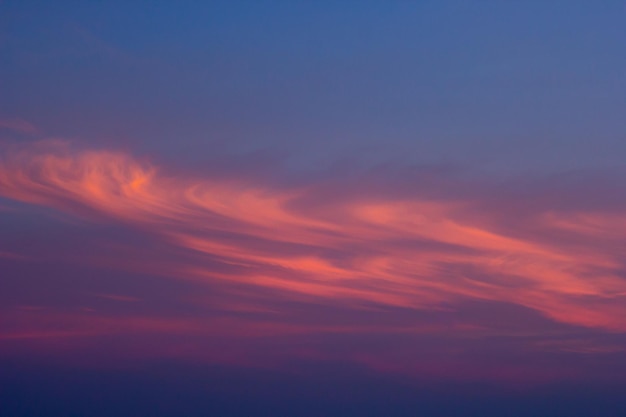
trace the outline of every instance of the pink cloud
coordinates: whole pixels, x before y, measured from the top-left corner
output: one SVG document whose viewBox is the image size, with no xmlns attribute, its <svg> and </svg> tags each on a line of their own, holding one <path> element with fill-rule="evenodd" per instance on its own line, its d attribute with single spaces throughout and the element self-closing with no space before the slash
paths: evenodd
<svg viewBox="0 0 626 417">
<path fill-rule="evenodd" d="M 377 335 L 382 338 L 424 334 L 439 337 L 447 333 L 480 337 L 491 334 L 514 335 L 515 331 L 494 327 L 489 320 L 459 317 L 456 322 L 405 324 L 307 321 L 280 306 L 290 303 L 325 306 L 364 313 L 370 311 L 454 312 L 470 302 L 517 306 L 561 325 L 613 332 L 626 332 L 626 283 L 621 253 L 605 248 L 626 238 L 626 212 L 572 207 L 562 211 L 549 204 L 509 211 L 477 191 L 435 196 L 418 190 L 387 190 L 365 182 L 355 185 L 329 181 L 280 186 L 254 177 L 229 178 L 214 176 L 170 175 L 162 168 L 120 152 L 96 150 L 77 151 L 64 144 L 46 142 L 8 150 L 0 164 L 0 197 L 52 208 L 92 222 L 111 222 L 147 232 L 179 255 L 166 257 L 132 245 L 93 258 L 119 269 L 153 274 L 194 284 L 198 294 L 178 301 L 197 306 L 209 306 L 221 315 L 203 318 L 126 316 L 122 318 L 103 316 L 95 309 L 54 316 L 52 329 L 41 324 L 48 312 L 35 311 L 26 323 L 16 315 L 15 330 L 1 335 L 4 340 L 48 339 L 123 334 L 189 335 L 202 338 L 220 337 L 228 340 L 300 337 L 304 335 Z M 357 356 L 393 369 L 407 363 L 419 372 L 426 366 L 414 358 L 394 362 L 390 351 L 378 356 L 366 350 Z M 97 293 L 99 298 L 134 308 L 139 297 L 122 294 Z M 612 352 L 611 344 L 595 343 L 574 346 L 574 350 L 594 353 Z M 167 343 L 162 351 L 202 351 Z M 502 369 L 485 371 L 485 375 L 498 375 Z M 508 315 L 511 326 L 518 318 Z M 523 371 L 511 368 L 512 376 Z M 204 346 L 205 340 L 190 345 Z"/>
<path fill-rule="evenodd" d="M 5 197 L 55 208 L 75 214 L 108 218 L 149 230 L 160 235 L 172 245 L 201 255 L 219 258 L 222 262 L 246 270 L 236 273 L 207 269 L 201 262 L 172 264 L 175 278 L 202 281 L 221 281 L 338 301 L 358 300 L 409 308 L 427 308 L 465 298 L 508 302 L 531 308 L 557 321 L 584 326 L 626 330 L 626 280 L 618 274 L 622 260 L 589 244 L 574 248 L 546 242 L 541 233 L 565 229 L 581 238 L 626 237 L 626 216 L 620 214 L 544 212 L 534 216 L 536 236 L 521 238 L 504 232 L 475 214 L 474 201 L 459 199 L 434 199 L 421 196 L 384 196 L 365 193 L 328 200 L 323 207 L 299 207 L 297 201 L 309 199 L 316 190 L 309 186 L 282 188 L 238 180 L 174 177 L 163 174 L 158 167 L 137 160 L 126 154 L 107 151 L 72 151 L 64 145 L 37 144 L 9 154 L 0 167 L 0 193 Z M 323 252 L 344 255 L 340 261 Z M 410 242 L 426 242 L 421 248 Z"/>
<path fill-rule="evenodd" d="M 17 118 L 10 119 L 0 119 L 0 129 L 5 129 L 22 134 L 29 135 L 36 135 L 40 133 L 39 129 L 31 123 L 21 119 Z"/>
</svg>

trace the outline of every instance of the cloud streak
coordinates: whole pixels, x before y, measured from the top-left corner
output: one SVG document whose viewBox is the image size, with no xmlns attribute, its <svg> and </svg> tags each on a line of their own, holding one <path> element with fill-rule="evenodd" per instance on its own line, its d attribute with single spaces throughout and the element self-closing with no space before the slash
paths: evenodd
<svg viewBox="0 0 626 417">
<path fill-rule="evenodd" d="M 328 193 L 327 184 L 310 184 L 282 188 L 239 179 L 174 177 L 162 174 L 157 167 L 122 153 L 105 151 L 74 151 L 62 143 L 42 143 L 7 153 L 0 168 L 0 191 L 4 197 L 76 214 L 131 224 L 163 236 L 170 244 L 217 260 L 233 269 L 220 271 L 207 268 L 201 263 L 171 265 L 178 278 L 212 281 L 223 280 L 321 298 L 364 301 L 403 307 L 421 308 L 467 298 L 510 302 L 532 308 L 555 320 L 573 324 L 619 330 L 626 330 L 626 283 L 621 258 L 593 247 L 597 239 L 626 239 L 626 218 L 620 213 L 582 212 L 564 213 L 548 210 L 531 214 L 535 236 L 521 238 L 501 230 L 498 225 L 483 220 L 478 202 L 460 198 L 437 199 L 419 195 L 394 195 L 362 190 Z M 545 239 L 544 235 L 558 232 L 573 235 L 580 243 L 574 247 Z"/>
<path fill-rule="evenodd" d="M 441 334 L 446 331 L 472 333 L 495 331 L 492 319 L 474 318 L 441 325 L 433 322 L 368 325 L 358 320 L 347 323 L 311 321 L 298 314 L 293 305 L 323 305 L 348 311 L 404 311 L 416 313 L 462 311 L 468 303 L 497 303 L 533 312 L 556 324 L 612 332 L 626 332 L 626 285 L 624 261 L 618 248 L 626 242 L 626 216 L 618 205 L 608 209 L 571 205 L 563 209 L 537 192 L 530 205 L 468 180 L 447 179 L 448 190 L 429 186 L 407 186 L 381 177 L 385 174 L 373 173 L 351 180 L 330 179 L 302 181 L 287 185 L 248 175 L 233 177 L 214 175 L 169 174 L 162 168 L 124 153 L 102 150 L 78 150 L 60 142 L 43 142 L 7 149 L 0 165 L 0 195 L 9 199 L 50 208 L 97 223 L 122 225 L 148 234 L 169 251 L 167 256 L 137 246 L 101 255 L 108 265 L 191 283 L 199 290 L 185 302 L 236 316 L 187 319 L 134 316 L 123 318 L 72 318 L 59 314 L 59 322 L 69 326 L 51 329 L 34 324 L 42 311 L 28 311 L 29 324 L 22 326 L 24 311 L 15 316 L 16 329 L 2 335 L 3 341 L 105 333 L 116 330 L 137 331 L 252 337 L 303 334 Z M 142 296 L 93 292 L 103 301 L 134 306 L 142 303 Z M 513 324 L 518 318 L 509 314 L 500 330 L 514 335 Z M 606 352 L 602 345 L 580 348 L 581 341 L 572 350 Z M 359 357 L 378 363 L 383 359 L 364 351 Z M 285 305 L 291 305 L 291 317 L 278 314 Z"/>
</svg>

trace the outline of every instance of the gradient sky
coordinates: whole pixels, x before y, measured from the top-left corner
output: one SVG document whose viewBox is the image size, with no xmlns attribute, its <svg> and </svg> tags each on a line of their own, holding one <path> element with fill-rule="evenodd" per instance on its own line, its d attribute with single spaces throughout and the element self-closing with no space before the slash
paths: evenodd
<svg viewBox="0 0 626 417">
<path fill-rule="evenodd" d="M 227 416 L 504 415 L 515 416 L 617 416 L 626 413 L 626 203 L 626 1 L 370 1 L 48 2 L 3 0 L 0 11 L 0 414 L 14 416 Z"/>
</svg>

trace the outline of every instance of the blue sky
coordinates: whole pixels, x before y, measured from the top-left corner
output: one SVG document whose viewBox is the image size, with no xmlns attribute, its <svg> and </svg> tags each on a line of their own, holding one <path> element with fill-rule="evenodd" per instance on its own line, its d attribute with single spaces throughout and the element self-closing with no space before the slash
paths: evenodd
<svg viewBox="0 0 626 417">
<path fill-rule="evenodd" d="M 624 150 L 625 42 L 626 7 L 619 0 L 596 3 L 585 1 L 472 2 L 452 1 L 378 2 L 209 2 L 205 4 L 158 2 L 25 2 L 4 2 L 3 48 L 1 108 L 6 116 L 26 119 L 51 135 L 105 143 L 118 140 L 145 150 L 172 153 L 184 158 L 222 150 L 241 152 L 263 149 L 288 153 L 296 165 L 325 166 L 346 156 L 370 163 L 394 159 L 408 163 L 455 164 L 507 172 L 613 168 L 621 164 Z"/>
</svg>

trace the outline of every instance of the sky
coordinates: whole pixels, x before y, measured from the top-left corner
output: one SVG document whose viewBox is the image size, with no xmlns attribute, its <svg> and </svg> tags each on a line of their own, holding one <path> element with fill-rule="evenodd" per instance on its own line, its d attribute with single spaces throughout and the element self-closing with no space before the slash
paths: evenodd
<svg viewBox="0 0 626 417">
<path fill-rule="evenodd" d="M 626 176 L 626 2 L 622 1 L 315 1 L 4 1 L 0 1 L 0 414 L 14 416 L 395 416 L 617 416 L 626 413 Z"/>
</svg>

